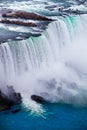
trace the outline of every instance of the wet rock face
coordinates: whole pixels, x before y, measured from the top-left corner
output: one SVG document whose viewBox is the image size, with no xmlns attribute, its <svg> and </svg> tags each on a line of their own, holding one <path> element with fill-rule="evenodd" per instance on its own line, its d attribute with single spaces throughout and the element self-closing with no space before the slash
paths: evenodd
<svg viewBox="0 0 87 130">
<path fill-rule="evenodd" d="M 8 96 L 4 94 L 0 91 L 0 111 L 8 110 L 9 109 L 13 106 L 17 104 L 20 104 L 22 102 L 22 98 L 20 93 L 16 93 L 12 87 L 11 85 L 8 89 L 9 93 L 9 95 Z"/>
</svg>

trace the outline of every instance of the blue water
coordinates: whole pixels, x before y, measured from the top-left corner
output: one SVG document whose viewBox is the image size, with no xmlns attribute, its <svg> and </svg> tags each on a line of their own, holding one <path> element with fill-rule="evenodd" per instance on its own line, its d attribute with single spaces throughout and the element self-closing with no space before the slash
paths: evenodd
<svg viewBox="0 0 87 130">
<path fill-rule="evenodd" d="M 43 108 L 45 111 L 46 112 L 41 115 L 31 114 L 31 111 L 28 111 L 24 109 L 21 109 L 23 110 L 17 113 L 13 114 L 9 111 L 6 113 L 1 113 L 0 116 L 0 130 L 49 130 L 75 130 L 87 130 L 87 108 L 74 107 L 69 105 L 65 105 L 51 104 L 47 104 L 43 106 Z"/>
<path fill-rule="evenodd" d="M 19 108 L 21 107 L 22 110 L 20 112 L 13 114 L 10 109 L 10 111 L 2 112 L 0 112 L 0 130 L 87 130 L 87 105 L 86 107 L 82 107 L 78 106 L 78 107 L 70 105 L 58 104 L 43 104 L 42 107 L 44 111 L 42 114 L 32 113 L 31 110 L 26 109 L 20 106 L 16 106 Z M 53 15 L 58 15 L 58 10 L 55 9 L 57 8 L 52 8 L 56 10 L 51 11 L 49 10 L 52 4 L 52 3 L 49 2 L 54 2 L 53 4 L 54 6 L 57 5 L 61 7 L 68 7 L 74 4 L 73 3 L 74 1 L 76 5 L 77 4 L 80 3 L 76 0 L 70 0 L 72 1 L 66 0 L 47 0 L 49 1 L 43 0 L 44 6 L 42 5 L 42 1 L 38 0 L 36 0 L 36 7 L 31 6 L 29 9 L 29 11 L 38 12 L 41 14 L 50 16 Z M 3 3 L 4 3 L 4 7 L 8 8 L 6 7 L 12 8 L 14 4 L 14 9 L 19 9 L 19 8 L 16 3 L 15 0 L 0 0 L 3 2 L 0 2 L 0 7 L 3 7 Z M 18 3 L 19 1 L 21 6 L 20 10 L 27 10 L 28 12 L 28 8 L 27 4 L 22 5 L 23 3 L 21 5 L 21 1 L 28 1 L 29 3 L 29 0 L 16 0 Z M 30 2 L 32 6 L 35 2 L 35 0 L 30 0 L 29 6 Z M 39 5 L 40 3 L 41 7 Z M 34 8 L 36 9 L 31 9 Z M 14 107 L 13 109 L 15 109 Z"/>
</svg>

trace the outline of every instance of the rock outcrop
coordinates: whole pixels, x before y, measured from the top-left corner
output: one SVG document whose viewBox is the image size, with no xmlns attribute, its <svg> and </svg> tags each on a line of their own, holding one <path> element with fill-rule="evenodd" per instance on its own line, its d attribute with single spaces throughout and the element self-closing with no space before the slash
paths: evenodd
<svg viewBox="0 0 87 130">
<path fill-rule="evenodd" d="M 0 31 L 0 43 L 8 42 L 9 41 L 14 40 L 18 41 L 16 40 L 22 40 L 30 37 L 31 36 L 35 36 L 33 37 L 40 36 L 42 32 L 46 29 L 49 23 L 53 21 L 54 20 L 50 18 L 45 16 L 42 16 L 38 14 L 31 12 L 27 12 L 18 10 L 14 10 L 5 8 L 0 8 L 0 23 L 4 25 L 4 29 L 3 27 Z M 7 27 L 5 26 L 7 23 Z"/>
<path fill-rule="evenodd" d="M 0 111 L 2 111 L 6 110 L 11 109 L 11 107 L 17 104 L 20 104 L 22 100 L 20 93 L 16 93 L 12 87 L 7 88 L 10 89 L 10 92 L 8 96 L 4 94 L 0 91 Z"/>
<path fill-rule="evenodd" d="M 36 95 L 31 95 L 31 99 L 39 103 L 41 103 L 46 102 L 44 98 L 40 96 Z"/>
<path fill-rule="evenodd" d="M 38 26 L 34 23 L 30 22 L 26 22 L 18 20 L 9 20 L 5 18 L 6 19 L 2 19 L 1 18 L 0 23 L 12 24 L 25 26 L 33 27 L 37 27 Z"/>
<path fill-rule="evenodd" d="M 10 18 L 21 18 L 26 19 L 39 20 L 47 21 L 51 21 L 53 20 L 44 16 L 41 16 L 35 13 L 30 12 L 18 11 L 10 11 L 8 12 L 2 13 L 2 17 L 3 17 L 7 18 L 5 17 Z"/>
</svg>

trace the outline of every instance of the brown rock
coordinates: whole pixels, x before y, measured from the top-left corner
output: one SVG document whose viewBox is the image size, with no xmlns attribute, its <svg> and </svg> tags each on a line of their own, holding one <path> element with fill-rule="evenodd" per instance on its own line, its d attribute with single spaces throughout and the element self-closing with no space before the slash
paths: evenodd
<svg viewBox="0 0 87 130">
<path fill-rule="evenodd" d="M 1 19 L 0 23 L 11 24 L 21 25 L 24 26 L 35 27 L 38 26 L 34 23 L 29 22 L 25 22 L 18 20 L 11 20 L 5 19 Z"/>
<path fill-rule="evenodd" d="M 41 16 L 37 14 L 28 12 L 20 11 L 13 11 L 11 12 L 10 10 L 10 13 L 6 12 L 8 13 L 4 13 L 3 12 L 2 17 L 6 17 L 11 18 L 9 17 L 14 18 L 22 18 L 26 19 L 39 20 L 48 21 L 52 21 L 52 19 L 42 16 Z"/>
</svg>

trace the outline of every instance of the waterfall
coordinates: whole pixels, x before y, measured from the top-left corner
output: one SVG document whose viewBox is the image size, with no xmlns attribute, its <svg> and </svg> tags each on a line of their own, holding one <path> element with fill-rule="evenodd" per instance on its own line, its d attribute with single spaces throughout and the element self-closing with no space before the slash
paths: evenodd
<svg viewBox="0 0 87 130">
<path fill-rule="evenodd" d="M 81 16 L 71 16 L 63 18 L 56 18 L 58 19 L 50 24 L 49 23 L 48 29 L 45 30 L 41 36 L 37 37 L 31 37 L 28 39 L 20 41 L 11 41 L 1 44 L 0 47 L 0 88 L 4 88 L 7 84 L 13 84 L 14 88 L 21 92 L 21 93 L 23 97 L 28 99 L 29 98 L 31 94 L 35 94 L 35 93 L 46 97 L 46 99 L 52 102 L 77 103 L 79 98 L 79 103 L 77 104 L 87 104 L 87 98 L 86 93 L 87 89 L 86 85 L 87 85 L 86 81 L 87 75 L 87 62 L 86 58 L 87 52 L 87 43 L 86 45 L 87 37 L 87 15 L 83 15 Z"/>
</svg>

